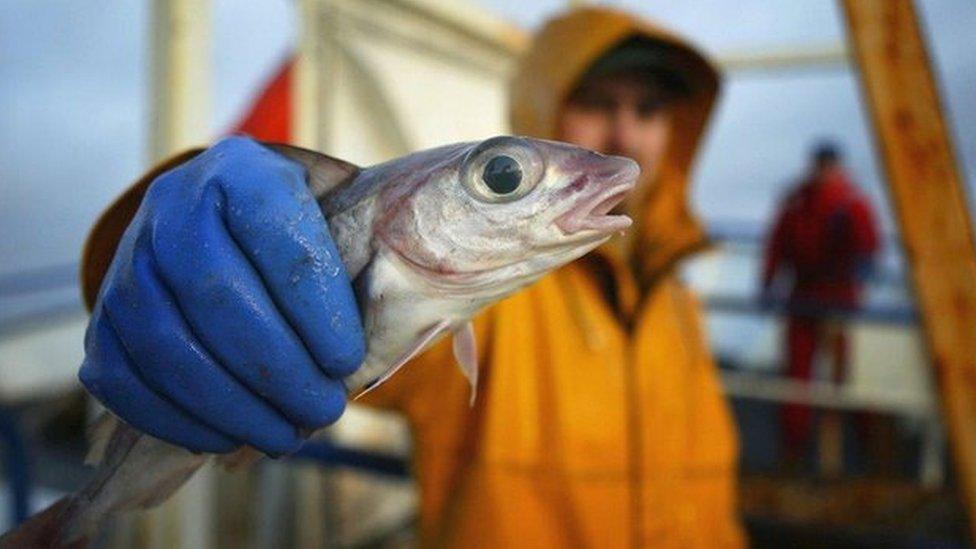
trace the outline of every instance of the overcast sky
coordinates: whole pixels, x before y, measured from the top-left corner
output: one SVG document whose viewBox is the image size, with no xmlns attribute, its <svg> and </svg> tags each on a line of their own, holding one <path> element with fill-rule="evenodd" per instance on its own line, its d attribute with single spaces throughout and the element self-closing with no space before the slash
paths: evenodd
<svg viewBox="0 0 976 549">
<path fill-rule="evenodd" d="M 118 0 L 93 9 L 93 3 L 74 0 L 6 0 L 0 14 L 0 268 L 0 274 L 77 260 L 84 234 L 98 211 L 145 168 L 146 157 L 148 1 Z M 883 205 L 883 191 L 855 81 L 848 69 L 838 69 L 781 73 L 731 75 L 699 165 L 694 196 L 699 208 L 709 219 L 765 223 L 777 197 L 802 167 L 811 140 L 834 136 L 848 148 L 852 171 L 868 192 Z M 801 0 L 774 4 L 763 0 L 636 1 L 615 3 L 640 11 L 679 30 L 714 54 L 827 46 L 842 43 L 843 33 L 834 3 L 826 0 Z M 289 0 L 264 0 L 242 3 L 229 0 L 214 0 L 216 129 L 227 127 L 241 112 L 249 96 L 288 52 L 295 32 Z M 947 97 L 956 146 L 971 180 L 976 171 L 976 38 L 976 3 L 971 0 L 928 0 L 921 3 Z M 565 4 L 556 0 L 477 0 L 479 4 L 529 29 Z"/>
</svg>

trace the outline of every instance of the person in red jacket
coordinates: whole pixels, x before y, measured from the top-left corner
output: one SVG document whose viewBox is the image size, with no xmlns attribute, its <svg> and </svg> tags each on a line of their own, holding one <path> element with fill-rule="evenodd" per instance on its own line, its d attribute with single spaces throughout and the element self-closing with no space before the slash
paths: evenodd
<svg viewBox="0 0 976 549">
<path fill-rule="evenodd" d="M 836 313 L 850 312 L 860 306 L 864 281 L 869 272 L 879 242 L 874 213 L 868 200 L 851 181 L 841 162 L 839 149 L 833 143 L 822 143 L 814 149 L 810 173 L 781 203 L 773 229 L 767 243 L 762 280 L 764 303 L 786 297 L 789 321 L 786 339 L 787 375 L 793 379 L 810 380 L 817 350 L 826 346 L 832 358 L 832 375 L 834 382 L 842 382 L 846 375 L 847 335 Z M 792 462 L 804 454 L 811 427 L 812 413 L 809 406 L 790 404 L 783 407 L 782 416 L 784 450 Z"/>
</svg>

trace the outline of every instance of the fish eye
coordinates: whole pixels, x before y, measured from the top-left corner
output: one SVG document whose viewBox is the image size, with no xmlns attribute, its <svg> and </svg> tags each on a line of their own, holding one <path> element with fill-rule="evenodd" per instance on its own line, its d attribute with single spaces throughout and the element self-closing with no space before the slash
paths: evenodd
<svg viewBox="0 0 976 549">
<path fill-rule="evenodd" d="M 495 193 L 501 195 L 507 195 L 517 190 L 522 180 L 522 171 L 521 167 L 517 161 L 511 157 L 506 155 L 499 155 L 492 158 L 485 166 L 482 178 L 486 185 Z"/>
<path fill-rule="evenodd" d="M 543 179 L 546 169 L 545 159 L 530 139 L 511 136 L 498 136 L 478 143 L 467 152 L 459 170 L 460 182 L 475 200 L 490 204 L 499 204 L 515 202 L 528 195 Z"/>
</svg>

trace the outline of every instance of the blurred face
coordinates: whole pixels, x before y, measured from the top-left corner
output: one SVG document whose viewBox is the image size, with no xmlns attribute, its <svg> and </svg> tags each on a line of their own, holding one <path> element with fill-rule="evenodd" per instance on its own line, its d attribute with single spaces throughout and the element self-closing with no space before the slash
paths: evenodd
<svg viewBox="0 0 976 549">
<path fill-rule="evenodd" d="M 643 171 L 642 181 L 646 182 L 654 179 L 670 137 L 671 129 L 671 115 L 669 105 L 669 95 L 665 89 L 654 84 L 644 75 L 632 73 L 618 73 L 589 79 L 583 82 L 567 101 L 561 113 L 559 126 L 560 140 L 603 153 L 629 157 L 637 161 Z M 641 194 L 639 188 L 631 197 Z"/>
<path fill-rule="evenodd" d="M 814 177 L 814 181 L 822 181 L 833 176 L 843 168 L 838 160 L 818 160 L 814 159 L 812 170 Z"/>
</svg>

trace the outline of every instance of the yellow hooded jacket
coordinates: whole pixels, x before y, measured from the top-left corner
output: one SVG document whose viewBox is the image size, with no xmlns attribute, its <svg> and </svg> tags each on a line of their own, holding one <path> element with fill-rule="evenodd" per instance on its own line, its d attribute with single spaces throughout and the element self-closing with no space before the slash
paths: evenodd
<svg viewBox="0 0 976 549">
<path fill-rule="evenodd" d="M 744 544 L 735 504 L 737 441 L 702 329 L 702 313 L 693 295 L 671 272 L 677 261 L 705 245 L 704 233 L 687 206 L 688 173 L 719 87 L 718 75 L 708 62 L 680 39 L 624 13 L 602 8 L 583 8 L 551 21 L 537 36 L 514 77 L 511 93 L 511 122 L 515 134 L 553 139 L 560 108 L 585 71 L 602 55 L 625 39 L 641 35 L 668 43 L 694 80 L 695 95 L 677 107 L 671 144 L 639 220 L 632 258 L 619 257 L 609 247 L 567 266 L 480 315 L 475 323 L 482 376 L 475 407 L 469 408 L 467 382 L 455 370 L 449 343 L 437 345 L 369 398 L 370 403 L 403 411 L 410 418 L 415 445 L 415 467 L 421 490 L 421 536 L 426 545 L 472 547 L 738 547 Z"/>
<path fill-rule="evenodd" d="M 699 54 L 674 36 L 627 15 L 607 9 L 584 8 L 550 22 L 536 38 L 513 82 L 511 116 L 514 133 L 554 139 L 556 117 L 568 93 L 597 58 L 624 39 L 642 35 L 669 43 L 698 84 L 694 97 L 678 106 L 670 149 L 640 219 L 632 257 L 624 258 L 606 249 L 570 264 L 480 315 L 476 321 L 481 380 L 476 403 L 470 407 L 468 384 L 455 367 L 449 341 L 438 344 L 365 399 L 371 405 L 397 410 L 408 416 L 414 440 L 414 466 L 421 491 L 420 534 L 425 546 L 487 547 L 742 547 L 743 537 L 735 512 L 736 437 L 701 326 L 702 314 L 691 292 L 671 273 L 675 262 L 704 245 L 704 233 L 689 211 L 686 198 L 688 173 L 719 85 L 717 73 Z M 189 159 L 192 151 L 157 167 L 118 200 L 94 227 L 84 254 L 83 284 L 88 304 L 92 304 L 119 237 L 136 209 L 147 184 L 162 172 Z"/>
</svg>

